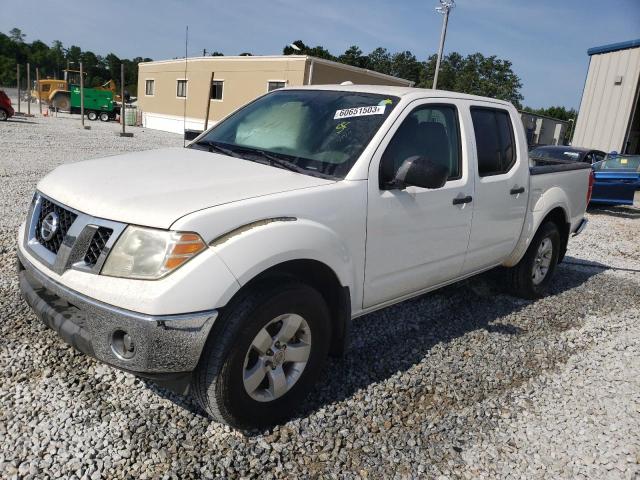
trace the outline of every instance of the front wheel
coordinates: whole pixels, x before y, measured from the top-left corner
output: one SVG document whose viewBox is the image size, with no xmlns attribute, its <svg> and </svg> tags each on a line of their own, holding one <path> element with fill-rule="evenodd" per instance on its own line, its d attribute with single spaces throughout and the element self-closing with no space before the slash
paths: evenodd
<svg viewBox="0 0 640 480">
<path fill-rule="evenodd" d="M 8 115 L 6 111 L 2 109 L 0 109 L 0 121 L 6 121 L 8 119 Z"/>
<path fill-rule="evenodd" d="M 213 419 L 236 428 L 245 429 L 267 427 L 287 419 L 298 409 L 319 374 L 327 355 L 331 336 L 329 311 L 321 294 L 309 286 L 286 278 L 255 287 L 227 307 L 216 323 L 206 344 L 192 381 L 192 390 L 196 399 Z"/>
<path fill-rule="evenodd" d="M 524 256 L 517 265 L 507 270 L 507 276 L 511 292 L 518 296 L 529 299 L 536 299 L 545 295 L 558 262 L 561 241 L 559 231 L 555 223 L 549 221 L 541 225 L 528 248 Z"/>
</svg>

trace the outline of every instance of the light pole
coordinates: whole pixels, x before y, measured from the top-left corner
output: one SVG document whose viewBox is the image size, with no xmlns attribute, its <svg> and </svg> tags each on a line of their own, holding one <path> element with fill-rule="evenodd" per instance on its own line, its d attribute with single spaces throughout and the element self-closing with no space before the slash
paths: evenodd
<svg viewBox="0 0 640 480">
<path fill-rule="evenodd" d="M 440 41 L 436 64 L 433 84 L 432 89 L 437 89 L 437 84 L 438 76 L 445 40 L 448 21 L 449 14 L 450 10 L 455 7 L 455 0 L 439 0 L 441 5 L 435 8 L 436 12 L 443 14 L 443 21 Z"/>
</svg>

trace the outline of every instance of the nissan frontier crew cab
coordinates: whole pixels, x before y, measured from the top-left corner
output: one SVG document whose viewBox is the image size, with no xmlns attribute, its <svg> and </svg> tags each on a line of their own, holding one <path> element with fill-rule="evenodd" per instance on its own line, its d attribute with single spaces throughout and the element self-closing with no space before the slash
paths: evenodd
<svg viewBox="0 0 640 480">
<path fill-rule="evenodd" d="M 591 170 L 586 164 L 531 165 L 519 112 L 508 102 L 442 91 L 395 87 L 346 85 L 291 88 L 274 91 L 251 102 L 196 138 L 187 148 L 160 149 L 59 166 L 39 182 L 25 223 L 18 233 L 18 267 L 22 294 L 42 321 L 78 350 L 116 367 L 150 379 L 185 395 L 189 391 L 214 419 L 239 428 L 260 427 L 283 421 L 296 409 L 317 378 L 327 355 L 345 351 L 351 319 L 493 268 L 503 266 L 512 292 L 530 299 L 544 295 L 558 262 L 564 257 L 569 237 L 584 229 Z"/>
</svg>

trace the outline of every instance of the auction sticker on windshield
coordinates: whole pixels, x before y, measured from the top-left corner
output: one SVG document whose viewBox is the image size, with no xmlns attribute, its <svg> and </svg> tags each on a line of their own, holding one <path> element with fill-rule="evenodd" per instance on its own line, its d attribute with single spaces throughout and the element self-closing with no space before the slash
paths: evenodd
<svg viewBox="0 0 640 480">
<path fill-rule="evenodd" d="M 334 119 L 339 119 L 355 117 L 373 115 L 380 115 L 384 114 L 387 105 L 378 105 L 376 106 L 368 106 L 349 108 L 345 109 L 337 110 L 335 114 Z"/>
</svg>

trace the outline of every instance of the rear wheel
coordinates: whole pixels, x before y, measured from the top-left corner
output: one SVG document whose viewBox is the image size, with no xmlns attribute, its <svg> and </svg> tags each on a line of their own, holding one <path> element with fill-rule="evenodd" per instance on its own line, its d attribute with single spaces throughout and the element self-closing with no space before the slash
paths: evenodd
<svg viewBox="0 0 640 480">
<path fill-rule="evenodd" d="M 0 121 L 6 121 L 8 119 L 8 115 L 6 111 L 2 109 L 0 109 Z"/>
<path fill-rule="evenodd" d="M 95 121 L 98 119 L 98 115 L 97 112 L 93 111 L 89 111 L 87 114 L 87 118 L 91 121 Z"/>
<path fill-rule="evenodd" d="M 105 112 L 101 112 L 99 117 L 102 122 L 108 122 L 109 120 L 109 113 Z"/>
<path fill-rule="evenodd" d="M 524 256 L 517 265 L 507 270 L 510 291 L 518 296 L 529 299 L 536 299 L 545 295 L 558 262 L 561 243 L 559 231 L 555 223 L 549 221 L 541 225 L 528 248 Z"/>
<path fill-rule="evenodd" d="M 330 320 L 328 308 L 321 294 L 309 286 L 284 278 L 281 282 L 269 282 L 256 287 L 225 308 L 208 340 L 192 382 L 194 396 L 205 410 L 216 420 L 241 429 L 266 427 L 287 419 L 298 408 L 319 374 L 328 353 L 330 338 Z"/>
</svg>

